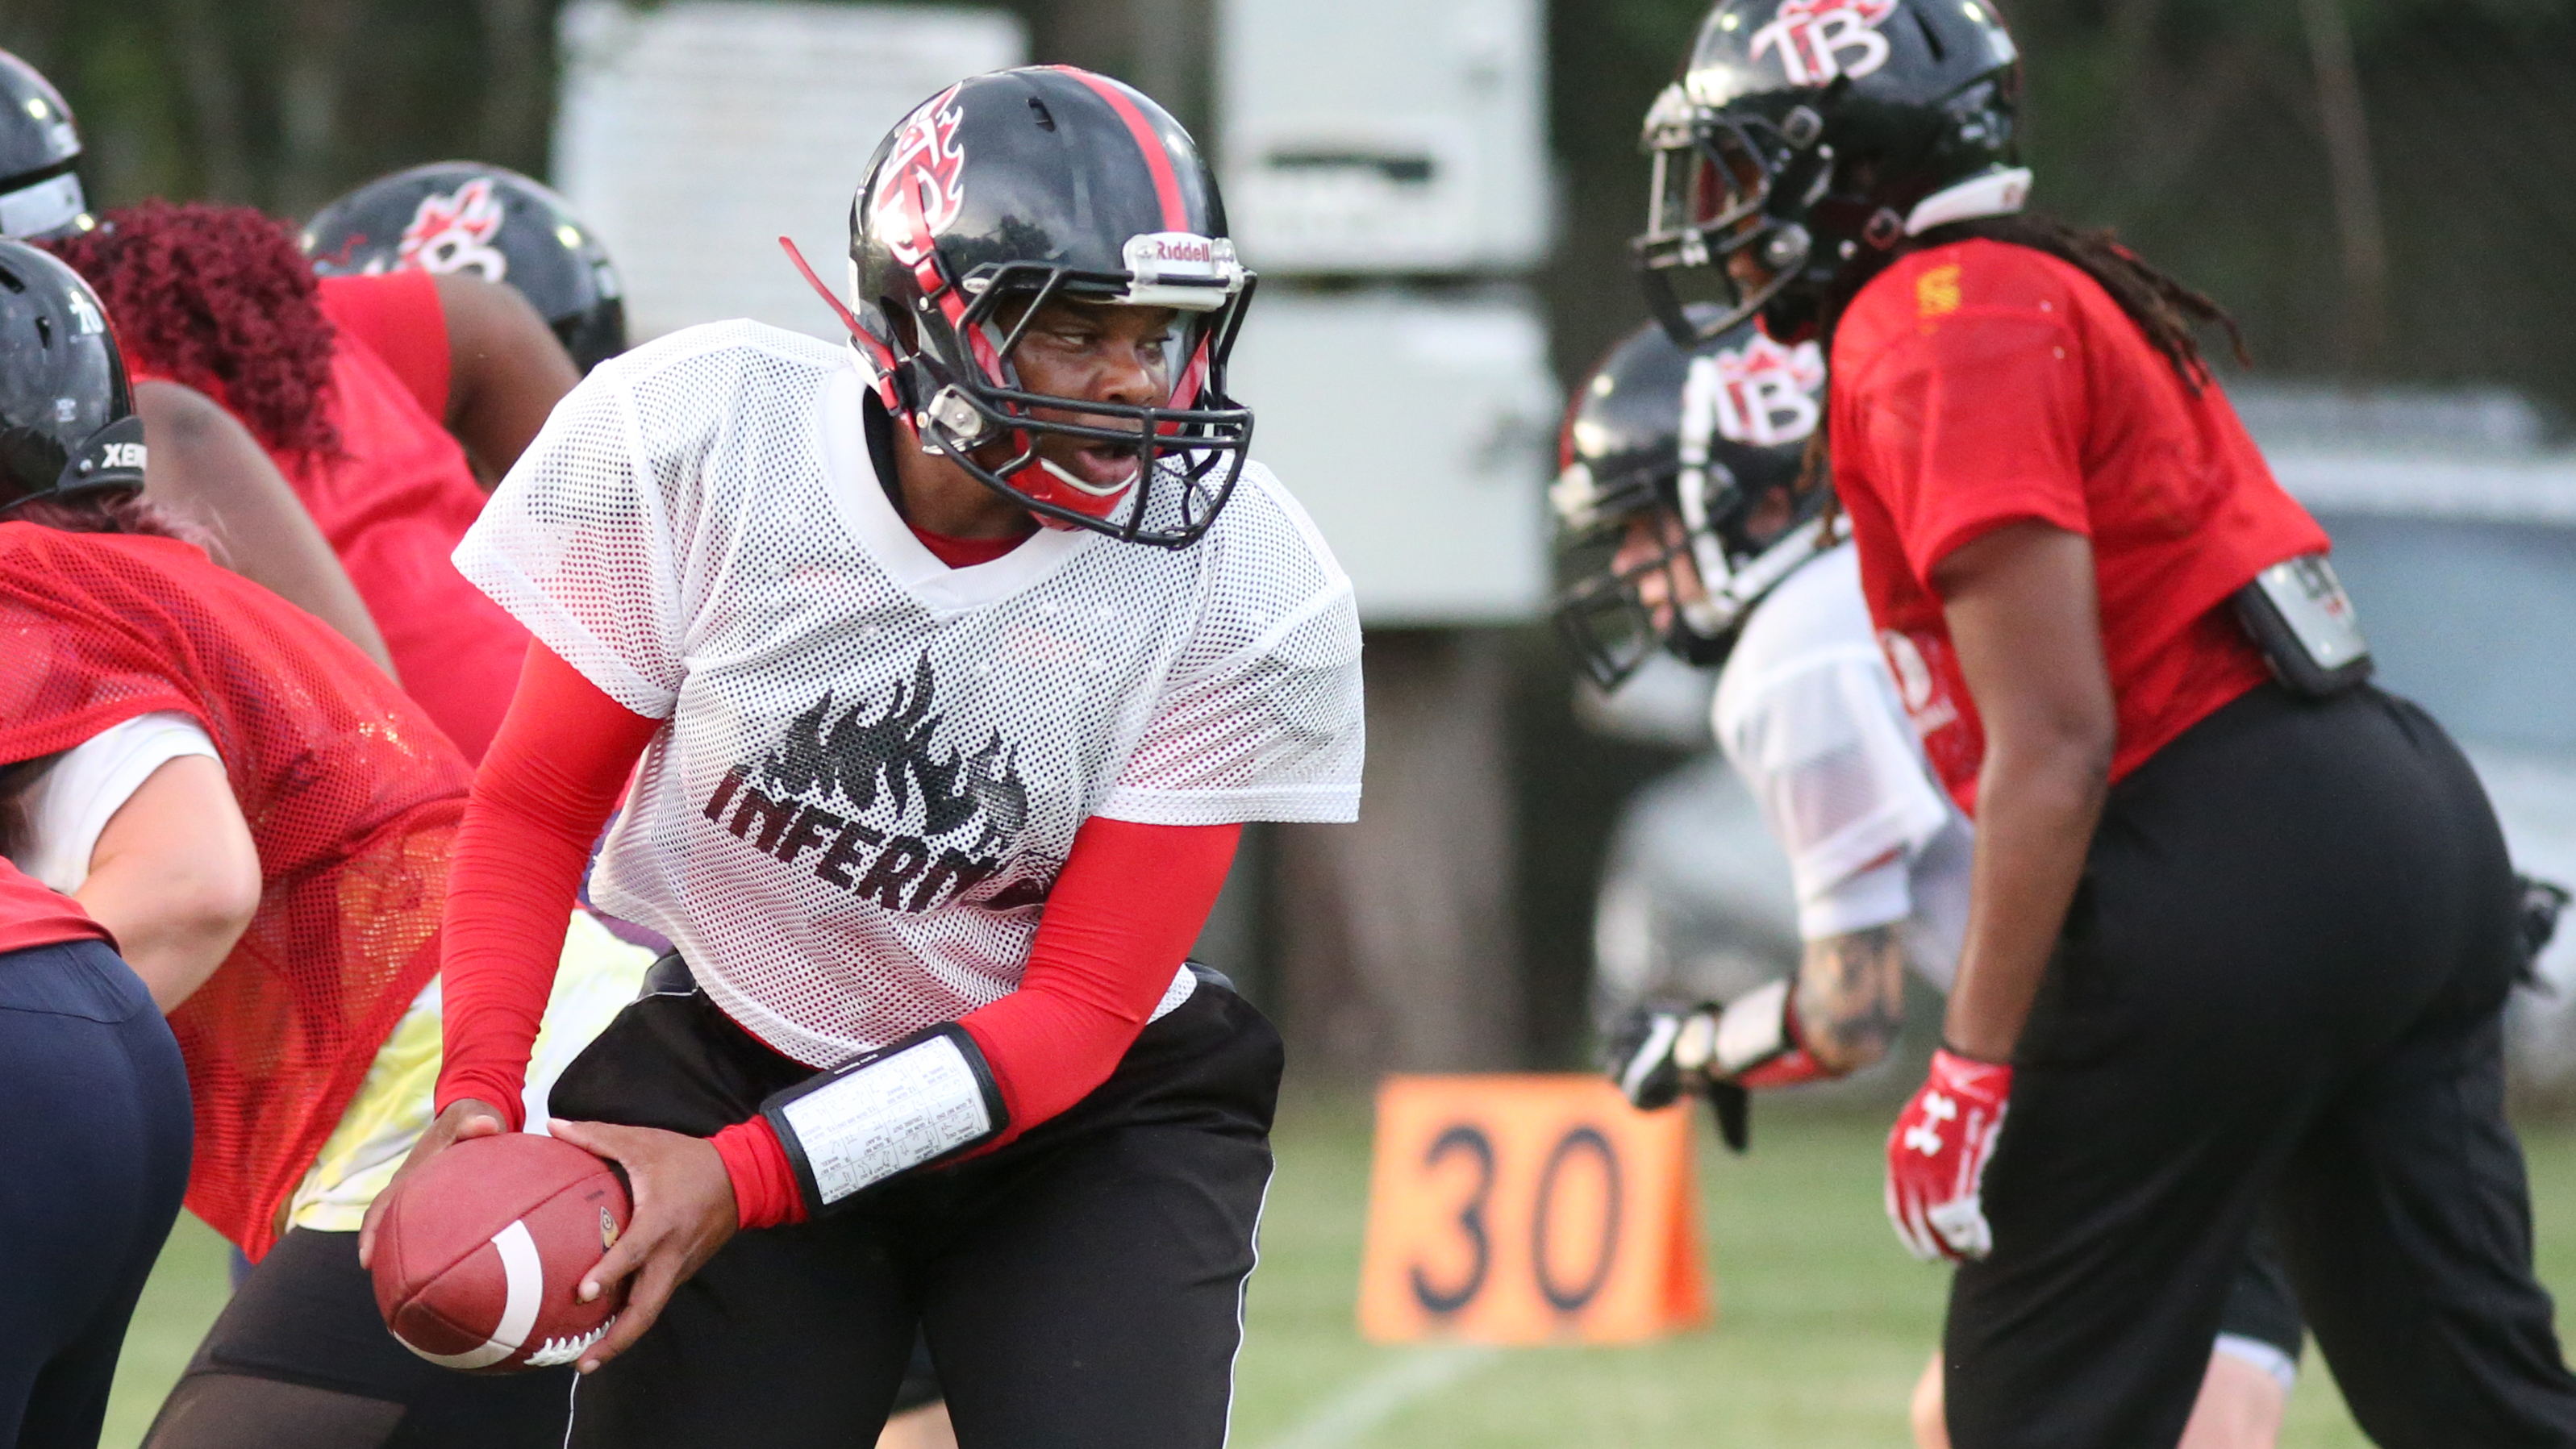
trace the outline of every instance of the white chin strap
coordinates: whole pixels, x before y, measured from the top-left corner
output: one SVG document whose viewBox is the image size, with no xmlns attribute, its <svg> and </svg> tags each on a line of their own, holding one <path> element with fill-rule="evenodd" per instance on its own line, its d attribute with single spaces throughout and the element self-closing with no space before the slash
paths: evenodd
<svg viewBox="0 0 2576 1449">
<path fill-rule="evenodd" d="M 1955 184 L 1925 198 L 1915 206 L 1905 221 L 1904 232 L 1909 237 L 1948 223 L 1982 217 L 2019 213 L 2026 204 L 2033 178 L 2029 168 L 2011 168 L 1990 172 Z"/>
</svg>

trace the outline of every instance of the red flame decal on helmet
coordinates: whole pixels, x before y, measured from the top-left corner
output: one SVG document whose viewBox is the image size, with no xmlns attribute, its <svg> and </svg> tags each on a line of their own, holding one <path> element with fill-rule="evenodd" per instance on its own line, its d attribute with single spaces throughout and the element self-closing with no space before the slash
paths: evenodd
<svg viewBox="0 0 2576 1449">
<path fill-rule="evenodd" d="M 964 153 L 956 138 L 964 110 L 957 103 L 958 87 L 953 86 L 915 111 L 904 123 L 880 175 L 874 206 L 889 218 L 884 230 L 895 258 L 907 265 L 919 266 L 928 259 L 929 240 L 955 222 L 963 207 Z"/>
<path fill-rule="evenodd" d="M 502 229 L 506 213 L 489 177 L 475 177 L 454 192 L 425 195 L 399 240 L 395 266 L 443 274 L 473 271 L 492 283 L 506 280 L 507 258 L 493 243 Z"/>
</svg>

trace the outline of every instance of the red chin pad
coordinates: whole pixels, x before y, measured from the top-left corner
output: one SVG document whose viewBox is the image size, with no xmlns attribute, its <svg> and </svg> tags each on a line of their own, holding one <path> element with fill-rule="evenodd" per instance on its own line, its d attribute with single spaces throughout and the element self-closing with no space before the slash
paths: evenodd
<svg viewBox="0 0 2576 1449">
<path fill-rule="evenodd" d="M 1068 484 L 1047 470 L 1040 462 L 1034 460 L 1006 477 L 1005 481 L 1029 498 L 1095 518 L 1107 518 L 1125 501 L 1134 487 L 1133 483 L 1108 494 L 1096 494 Z M 1062 529 L 1076 526 L 1040 513 L 1039 520 L 1042 525 Z"/>
</svg>

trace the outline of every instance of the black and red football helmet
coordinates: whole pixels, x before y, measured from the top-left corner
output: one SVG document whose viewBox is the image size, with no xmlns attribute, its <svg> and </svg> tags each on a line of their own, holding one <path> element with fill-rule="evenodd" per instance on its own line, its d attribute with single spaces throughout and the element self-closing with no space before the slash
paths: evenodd
<svg viewBox="0 0 2576 1449">
<path fill-rule="evenodd" d="M 852 204 L 850 252 L 853 309 L 844 318 L 885 406 L 919 441 L 1054 526 L 1087 528 L 1129 542 L 1176 548 L 1198 540 L 1225 504 L 1244 466 L 1253 416 L 1226 395 L 1226 364 L 1256 280 L 1237 260 L 1214 177 L 1187 132 L 1155 102 L 1119 81 L 1070 67 L 1027 67 L 968 78 L 921 105 L 881 143 Z M 1038 308 L 1054 302 L 1172 308 L 1179 320 L 1166 352 L 1171 394 L 1150 406 L 1052 397 L 1023 389 L 1011 357 Z M 1050 435 L 1134 453 L 1136 472 L 1112 486 L 1098 486 L 1040 456 L 1039 439 Z"/>
<path fill-rule="evenodd" d="M 1685 350 L 1659 325 L 1649 324 L 1618 344 L 1579 389 L 1568 411 L 1561 439 L 1561 471 L 1549 494 L 1563 588 L 1552 612 L 1560 637 L 1582 671 L 1604 691 L 1620 686 L 1660 646 L 1695 666 L 1722 665 L 1753 608 L 1784 578 L 1826 546 L 1821 515 L 1830 489 L 1799 487 L 1807 442 L 1822 420 L 1826 366 L 1815 342 L 1782 344 L 1741 322 L 1709 343 Z M 1696 306 L 1686 318 L 1695 329 L 1714 324 L 1715 309 Z M 1644 593 L 1650 580 L 1667 603 L 1659 612 Z"/>
<path fill-rule="evenodd" d="M 1684 346 L 1710 341 L 1759 314 L 1775 337 L 1801 336 L 1816 320 L 1819 301 L 1844 275 L 1908 237 L 1946 223 L 2020 211 L 2031 181 L 2017 159 L 2018 51 L 1988 0 L 1719 0 L 1702 24 L 1680 80 L 1660 96 L 1646 118 L 1641 145 L 1654 160 L 1647 230 L 1632 243 L 1649 306 Z M 1685 310 L 1694 299 L 1715 304 L 1701 321 Z"/>
<path fill-rule="evenodd" d="M 583 373 L 628 345 L 622 283 L 602 243 L 557 192 L 509 168 L 482 162 L 452 161 L 414 167 L 373 180 L 323 207 L 302 230 L 299 243 L 321 276 L 356 275 L 411 268 L 437 273 L 469 272 L 518 289 L 547 321 Z"/>
</svg>

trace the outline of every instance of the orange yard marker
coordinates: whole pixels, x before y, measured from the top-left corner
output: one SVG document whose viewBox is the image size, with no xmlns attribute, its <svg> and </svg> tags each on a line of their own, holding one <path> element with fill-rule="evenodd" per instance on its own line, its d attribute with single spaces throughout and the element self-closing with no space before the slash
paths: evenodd
<svg viewBox="0 0 2576 1449">
<path fill-rule="evenodd" d="M 1473 1075 L 1389 1077 L 1378 1093 L 1376 1142 L 1359 1311 L 1362 1333 L 1380 1342 L 1443 1338 L 1502 1344 L 1636 1342 L 1703 1325 L 1714 1317 L 1699 1249 L 1689 1109 L 1637 1112 L 1605 1081 L 1589 1075 Z"/>
</svg>

